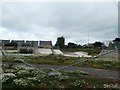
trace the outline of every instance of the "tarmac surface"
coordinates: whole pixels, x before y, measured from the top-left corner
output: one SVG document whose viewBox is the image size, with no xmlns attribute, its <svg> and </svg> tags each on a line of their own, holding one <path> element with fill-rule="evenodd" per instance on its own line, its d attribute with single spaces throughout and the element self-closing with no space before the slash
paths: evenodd
<svg viewBox="0 0 120 90">
<path fill-rule="evenodd" d="M 111 70 L 101 69 L 94 68 L 80 67 L 72 66 L 65 68 L 62 67 L 65 67 L 65 65 L 55 65 L 41 64 L 31 64 L 32 66 L 38 69 L 44 69 L 42 68 L 46 69 L 50 69 L 51 68 L 57 70 L 61 68 L 63 68 L 62 70 L 67 71 L 82 71 L 89 74 L 98 76 L 98 77 L 102 78 L 106 78 L 120 80 L 120 71 Z M 16 65 L 24 65 L 24 63 L 16 63 Z M 3 62 L 3 64 L 7 64 L 7 62 Z"/>
</svg>

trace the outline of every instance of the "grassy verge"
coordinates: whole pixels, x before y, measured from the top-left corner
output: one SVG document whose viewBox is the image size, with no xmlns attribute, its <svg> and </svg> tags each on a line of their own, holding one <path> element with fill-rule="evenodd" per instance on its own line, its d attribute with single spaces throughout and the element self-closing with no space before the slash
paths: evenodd
<svg viewBox="0 0 120 90">
<path fill-rule="evenodd" d="M 24 90 L 28 89 L 30 90 L 34 90 L 53 89 L 71 89 L 79 90 L 81 89 L 94 88 L 97 90 L 99 88 L 113 88 L 118 89 L 120 86 L 120 81 L 118 80 L 106 79 L 100 78 L 96 76 L 91 75 L 78 71 L 71 72 L 59 71 L 60 74 L 62 75 L 52 76 L 47 75 L 51 72 L 58 72 L 52 69 L 42 69 L 42 72 L 32 68 L 24 66 L 12 66 L 11 68 L 7 67 L 9 66 L 3 65 L 4 75 L 4 77 L 2 77 L 3 83 L 3 90 L 6 89 L 15 89 L 13 90 L 19 89 Z"/>
<path fill-rule="evenodd" d="M 77 66 L 84 67 L 91 67 L 103 69 L 107 69 L 116 70 L 120 70 L 120 61 L 114 60 L 115 59 L 111 60 L 113 59 L 103 58 L 97 58 L 97 61 L 96 59 L 92 60 L 89 61 L 89 60 L 86 62 L 78 64 Z"/>
<path fill-rule="evenodd" d="M 79 61 L 88 60 L 88 61 L 77 64 L 76 66 L 83 67 L 91 67 L 96 68 L 107 69 L 116 70 L 120 70 L 120 61 L 118 61 L 112 58 L 111 59 L 105 58 L 98 58 L 94 59 L 90 58 L 71 57 L 67 57 L 59 55 L 49 55 L 39 56 L 35 56 L 31 55 L 33 56 L 26 56 L 22 57 L 22 59 L 29 63 L 43 64 L 58 65 L 69 65 L 75 63 Z M 15 61 L 14 58 L 9 56 L 10 57 L 8 57 L 1 59 L 6 62 L 6 61 L 11 62 L 18 62 L 20 61 Z"/>
</svg>

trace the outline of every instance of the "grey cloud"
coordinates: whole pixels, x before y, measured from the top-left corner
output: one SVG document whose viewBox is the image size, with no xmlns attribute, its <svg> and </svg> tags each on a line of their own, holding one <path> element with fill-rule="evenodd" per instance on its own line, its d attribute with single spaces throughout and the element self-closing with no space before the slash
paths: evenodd
<svg viewBox="0 0 120 90">
<path fill-rule="evenodd" d="M 78 43 L 85 43 L 87 42 L 88 34 L 89 32 L 91 36 L 91 42 L 95 40 L 99 40 L 114 39 L 116 36 L 117 38 L 117 17 L 118 13 L 116 7 L 113 3 L 105 2 L 107 3 L 80 3 L 76 2 L 72 3 L 68 2 L 64 2 L 58 3 L 53 2 L 51 3 L 7 3 L 3 5 L 3 8 L 2 27 L 6 28 L 6 33 L 10 33 L 11 36 L 13 33 L 16 34 L 16 37 L 19 38 L 17 35 L 22 34 L 23 34 L 23 38 L 28 38 L 28 37 L 31 33 L 31 39 L 41 39 L 45 40 L 46 39 L 50 39 L 54 41 L 54 44 L 56 39 L 59 36 L 63 36 L 66 38 L 66 42 L 72 41 Z M 0 38 L 2 38 L 2 33 L 4 32 L 0 32 Z M 110 34 L 108 33 L 113 33 L 107 37 L 106 34 Z"/>
</svg>

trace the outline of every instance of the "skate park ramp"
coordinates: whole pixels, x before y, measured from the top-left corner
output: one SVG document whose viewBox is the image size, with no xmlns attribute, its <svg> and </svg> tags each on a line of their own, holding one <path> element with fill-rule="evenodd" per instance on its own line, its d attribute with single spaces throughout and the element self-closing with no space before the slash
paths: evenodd
<svg viewBox="0 0 120 90">
<path fill-rule="evenodd" d="M 80 57 L 92 57 L 90 54 L 89 56 L 87 52 L 74 52 L 74 54 L 78 55 Z"/>
<path fill-rule="evenodd" d="M 80 51 L 78 52 L 69 52 L 64 54 L 64 56 L 75 57 L 91 57 L 93 56 L 89 55 L 85 52 Z"/>
<path fill-rule="evenodd" d="M 38 53 L 43 54 L 52 54 L 52 53 L 51 49 L 47 49 L 39 48 L 38 51 Z"/>
<path fill-rule="evenodd" d="M 55 54 L 59 54 L 63 55 L 63 52 L 62 51 L 58 49 L 54 49 Z"/>
</svg>

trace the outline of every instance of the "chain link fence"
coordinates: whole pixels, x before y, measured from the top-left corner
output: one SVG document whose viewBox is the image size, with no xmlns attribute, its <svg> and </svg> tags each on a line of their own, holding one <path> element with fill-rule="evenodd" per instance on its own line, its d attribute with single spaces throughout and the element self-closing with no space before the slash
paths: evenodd
<svg viewBox="0 0 120 90">
<path fill-rule="evenodd" d="M 2 89 L 2 77 L 3 73 L 2 66 L 2 51 L 1 53 L 2 47 L 2 40 L 0 40 L 0 90 Z"/>
<path fill-rule="evenodd" d="M 116 60 L 119 60 L 120 56 L 120 42 L 116 41 L 104 41 L 102 47 L 102 49 L 99 55 L 100 57 L 109 58 L 116 58 Z"/>
</svg>

